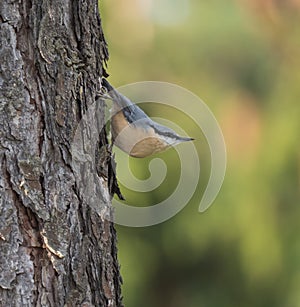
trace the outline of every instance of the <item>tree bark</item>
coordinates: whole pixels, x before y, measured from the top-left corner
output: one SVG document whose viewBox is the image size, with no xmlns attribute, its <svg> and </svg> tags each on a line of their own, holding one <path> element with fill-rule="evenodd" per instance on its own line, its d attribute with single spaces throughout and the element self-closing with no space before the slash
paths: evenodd
<svg viewBox="0 0 300 307">
<path fill-rule="evenodd" d="M 110 199 L 116 182 L 110 166 L 111 156 L 107 150 L 107 138 L 104 130 L 91 141 L 99 145 L 97 156 L 102 163 L 89 186 L 90 190 L 101 189 L 103 196 L 99 201 L 102 210 L 98 212 L 85 201 L 76 181 L 72 159 L 72 141 L 78 124 L 90 106 L 94 103 L 100 77 L 106 75 L 103 65 L 109 57 L 101 26 L 97 0 L 1 0 L 0 5 L 0 288 L 1 306 L 122 306 L 120 290 L 121 280 L 117 258 L 116 235 L 113 224 L 104 217 L 111 214 Z M 104 101 L 97 100 L 97 120 L 102 126 L 104 122 Z"/>
</svg>

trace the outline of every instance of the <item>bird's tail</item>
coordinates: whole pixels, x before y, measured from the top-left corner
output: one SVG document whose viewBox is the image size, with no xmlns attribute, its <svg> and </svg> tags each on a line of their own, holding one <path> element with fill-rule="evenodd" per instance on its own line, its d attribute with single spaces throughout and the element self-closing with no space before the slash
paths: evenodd
<svg viewBox="0 0 300 307">
<path fill-rule="evenodd" d="M 104 78 L 102 78 L 102 86 L 104 86 L 107 90 L 109 92 L 114 90 L 114 89 L 108 81 Z"/>
<path fill-rule="evenodd" d="M 133 104 L 127 97 L 123 95 L 119 92 L 104 78 L 102 78 L 102 85 L 107 91 L 107 93 L 111 100 L 112 100 L 116 103 L 122 108 L 131 107 Z"/>
</svg>

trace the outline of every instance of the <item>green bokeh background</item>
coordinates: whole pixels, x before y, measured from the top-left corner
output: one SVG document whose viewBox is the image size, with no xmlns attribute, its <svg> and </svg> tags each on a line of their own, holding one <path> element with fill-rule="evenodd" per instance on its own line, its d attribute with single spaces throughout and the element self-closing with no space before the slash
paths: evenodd
<svg viewBox="0 0 300 307">
<path fill-rule="evenodd" d="M 109 79 L 115 86 L 141 81 L 150 80 L 171 82 L 190 90 L 203 99 L 215 115 L 223 131 L 227 148 L 228 158 L 226 177 L 222 189 L 212 207 L 204 213 L 198 214 L 198 206 L 208 179 L 210 162 L 208 149 L 205 141 L 196 143 L 201 159 L 202 174 L 198 189 L 190 202 L 179 214 L 162 224 L 145 228 L 132 228 L 117 226 L 119 242 L 119 257 L 124 284 L 123 293 L 125 305 L 131 307 L 147 306 L 182 307 L 226 307 L 238 306 L 251 307 L 300 307 L 300 191 L 300 155 L 299 142 L 300 120 L 300 0 L 275 1 L 253 0 L 172 1 L 162 0 L 106 0 L 100 2 L 104 30 L 110 53 L 108 65 Z M 179 176 L 176 151 L 170 151 L 156 156 L 164 160 L 168 168 L 168 175 L 162 186 L 150 193 L 138 193 L 120 186 L 128 202 L 152 205 L 170 194 Z M 136 159 L 131 158 L 129 162 L 133 173 L 140 179 L 146 179 L 149 175 L 148 165 L 152 158 Z M 144 105 L 150 116 L 160 116 L 175 122 L 181 115 Z M 189 134 L 198 133 L 188 119 L 181 119 Z M 122 173 L 122 160 L 118 164 L 118 171 Z"/>
</svg>

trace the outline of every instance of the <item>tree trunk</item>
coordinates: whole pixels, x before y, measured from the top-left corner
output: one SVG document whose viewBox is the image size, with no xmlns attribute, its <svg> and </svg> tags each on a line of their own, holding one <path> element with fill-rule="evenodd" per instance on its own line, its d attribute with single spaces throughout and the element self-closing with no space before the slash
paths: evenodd
<svg viewBox="0 0 300 307">
<path fill-rule="evenodd" d="M 76 179 L 73 162 L 72 141 L 79 122 L 95 100 L 95 94 L 99 85 L 99 77 L 105 75 L 103 64 L 109 58 L 101 26 L 97 0 L 1 0 L 0 5 L 0 288 L 1 306 L 122 306 L 120 290 L 121 280 L 117 258 L 116 236 L 113 224 L 105 219 L 106 214 L 110 216 L 112 187 L 116 185 L 110 166 L 111 157 L 107 149 L 107 141 L 105 131 L 99 134 L 88 134 L 88 124 L 83 122 L 85 138 L 100 146 L 97 156 L 101 162 L 97 173 L 89 183 L 90 192 L 100 188 L 102 195 L 99 204 L 102 210 L 98 212 L 85 201 Z M 101 126 L 104 122 L 104 101 L 97 100 L 97 120 Z"/>
</svg>

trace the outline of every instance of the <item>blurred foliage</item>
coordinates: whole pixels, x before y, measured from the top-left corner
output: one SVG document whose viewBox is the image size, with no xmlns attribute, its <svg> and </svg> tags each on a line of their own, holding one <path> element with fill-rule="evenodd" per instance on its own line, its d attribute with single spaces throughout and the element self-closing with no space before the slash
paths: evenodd
<svg viewBox="0 0 300 307">
<path fill-rule="evenodd" d="M 105 34 L 109 45 L 110 59 L 108 66 L 111 82 L 116 86 L 138 81 L 153 80 L 172 82 L 191 90 L 205 101 L 215 114 L 223 130 L 228 152 L 227 172 L 223 187 L 212 207 L 202 215 L 197 213 L 198 205 L 208 178 L 209 164 L 209 152 L 202 142 L 198 148 L 204 160 L 204 177 L 188 206 L 173 218 L 159 225 L 145 228 L 130 228 L 118 226 L 119 255 L 124 282 L 123 291 L 125 305 L 132 307 L 144 306 L 185 307 L 226 307 L 239 306 L 248 307 L 295 307 L 300 306 L 300 232 L 300 152 L 299 148 L 300 108 L 300 0 L 240 0 L 232 1 L 218 0 L 206 1 L 130 0 L 124 1 L 110 0 L 100 2 Z M 128 201 L 138 202 L 142 205 L 155 203 L 167 194 L 177 182 L 174 178 L 152 193 L 137 193 L 121 188 Z M 149 159 L 130 159 L 130 165 L 134 174 L 141 179 L 149 177 Z M 178 177 L 176 163 L 167 163 L 176 159 L 176 153 L 171 150 L 158 156 L 164 160 L 172 177 Z M 144 108 L 155 117 L 160 110 Z M 119 161 L 119 172 L 122 172 L 122 161 Z M 163 117 L 168 118 L 171 113 L 164 113 Z M 192 126 L 188 134 L 194 134 Z"/>
</svg>

